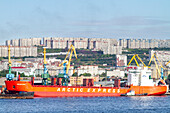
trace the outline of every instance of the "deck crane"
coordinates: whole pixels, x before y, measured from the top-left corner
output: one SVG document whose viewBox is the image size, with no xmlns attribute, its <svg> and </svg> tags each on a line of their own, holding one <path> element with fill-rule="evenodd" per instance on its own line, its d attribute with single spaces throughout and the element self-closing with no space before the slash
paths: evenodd
<svg viewBox="0 0 170 113">
<path fill-rule="evenodd" d="M 137 55 L 139 54 L 135 54 L 131 59 L 129 63 L 128 62 L 128 67 L 130 65 L 133 60 L 134 59 L 138 67 L 139 67 L 139 65 L 137 61 L 136 57 L 141 61 L 145 68 L 146 66 L 139 56 Z"/>
<path fill-rule="evenodd" d="M 64 60 L 60 65 L 59 63 L 60 68 L 62 65 L 64 68 L 64 82 L 66 86 L 68 83 L 67 84 L 68 80 L 68 73 L 70 66 L 70 64 L 73 52 L 74 52 L 74 54 L 77 60 L 77 56 L 76 52 L 75 47 L 71 44 L 69 49 Z M 66 60 L 69 54 L 70 54 L 68 62 L 67 60 Z"/>
<path fill-rule="evenodd" d="M 163 69 L 165 69 L 162 65 L 160 61 L 156 55 L 155 52 L 151 57 L 150 62 L 149 60 L 148 67 L 151 63 L 152 59 L 154 60 L 156 67 L 157 71 L 158 69 L 159 77 L 160 75 L 162 80 L 163 78 Z M 161 73 L 158 67 L 157 61 L 158 61 L 161 67 Z"/>
</svg>

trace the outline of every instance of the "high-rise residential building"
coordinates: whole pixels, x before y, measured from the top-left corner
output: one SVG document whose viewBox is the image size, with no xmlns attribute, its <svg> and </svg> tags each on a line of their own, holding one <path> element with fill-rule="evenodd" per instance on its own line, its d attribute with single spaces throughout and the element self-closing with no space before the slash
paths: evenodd
<svg viewBox="0 0 170 113">
<path fill-rule="evenodd" d="M 7 46 L 0 46 L 1 50 L 1 57 L 7 57 L 8 55 L 8 50 Z"/>
<path fill-rule="evenodd" d="M 21 56 L 20 47 L 19 46 L 15 46 L 14 49 L 15 57 L 20 57 Z"/>
<path fill-rule="evenodd" d="M 30 40 L 28 43 L 28 39 L 19 39 L 19 46 L 29 46 L 27 44 L 32 42 Z"/>
<path fill-rule="evenodd" d="M 31 56 L 35 56 L 36 58 L 37 54 L 37 47 L 33 47 L 29 46 L 31 47 L 27 46 L 28 47 L 24 46 L 21 47 L 17 46 L 11 46 L 10 49 L 10 53 L 11 57 L 20 57 Z M 7 57 L 8 55 L 8 46 L 0 46 L 0 51 L 1 49 L 0 53 L 0 57 Z"/>
<path fill-rule="evenodd" d="M 158 44 L 160 48 L 170 48 L 170 39 L 166 39 L 168 40 L 160 40 Z"/>
<path fill-rule="evenodd" d="M 32 46 L 37 46 L 41 45 L 41 40 L 43 39 L 39 38 L 31 38 L 32 44 Z"/>
<path fill-rule="evenodd" d="M 51 37 L 43 37 L 43 45 L 46 46 L 47 46 L 47 42 L 49 42 L 50 39 L 51 42 Z M 47 40 L 48 40 L 48 41 L 47 41 Z"/>
<path fill-rule="evenodd" d="M 170 60 L 170 56 L 169 58 L 170 54 L 170 51 L 158 51 L 152 50 L 150 51 L 149 52 L 149 58 L 151 58 L 153 54 L 156 54 L 157 57 L 160 61 L 165 62 Z"/>
<path fill-rule="evenodd" d="M 121 48 L 118 43 L 116 39 L 98 38 L 85 38 L 79 37 L 81 38 L 64 37 L 44 37 L 43 40 L 43 45 L 49 48 L 60 48 L 62 49 L 69 48 L 72 43 L 76 49 L 92 49 L 97 51 L 99 50 L 103 51 L 104 54 L 113 54 L 118 53 L 115 51 L 119 51 L 116 49 L 120 49 L 122 49 Z M 27 39 L 20 39 L 8 40 L 6 41 L 6 45 L 10 45 L 9 44 L 13 46 L 27 47 L 36 46 L 34 45 L 38 46 L 41 45 L 41 38 L 31 38 Z M 120 50 L 119 54 L 122 51 Z M 27 55 L 29 53 L 28 51 Z"/>
<path fill-rule="evenodd" d="M 127 39 L 119 39 L 119 46 L 122 46 L 122 48 L 127 48 Z"/>
<path fill-rule="evenodd" d="M 11 45 L 11 40 L 6 40 L 6 46 Z"/>
<path fill-rule="evenodd" d="M 11 45 L 14 46 L 19 46 L 19 39 L 13 39 L 15 40 L 11 40 Z"/>
<path fill-rule="evenodd" d="M 73 43 L 74 47 L 79 49 L 82 48 L 87 49 L 88 45 L 88 38 L 74 38 L 74 39 Z"/>
<path fill-rule="evenodd" d="M 122 46 L 112 45 L 114 46 L 111 46 L 108 52 L 109 53 L 103 53 L 106 54 L 114 54 L 118 55 L 122 54 Z"/>
<path fill-rule="evenodd" d="M 123 48 L 127 47 L 128 48 L 138 49 L 139 48 L 156 48 L 154 47 L 158 48 L 159 46 L 158 42 L 159 44 L 159 40 L 153 39 L 120 39 L 119 41 L 119 45 L 123 46 Z M 127 44 L 127 46 L 123 45 L 126 44 Z M 127 43 L 124 42 L 128 41 L 127 42 Z"/>
</svg>

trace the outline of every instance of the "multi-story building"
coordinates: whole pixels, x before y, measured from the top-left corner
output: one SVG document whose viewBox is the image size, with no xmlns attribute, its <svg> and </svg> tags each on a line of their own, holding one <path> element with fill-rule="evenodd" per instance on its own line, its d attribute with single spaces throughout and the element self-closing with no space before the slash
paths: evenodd
<svg viewBox="0 0 170 113">
<path fill-rule="evenodd" d="M 87 49 L 99 50 L 103 51 L 104 54 L 117 54 L 117 53 L 121 54 L 121 48 L 118 43 L 116 39 L 98 38 L 70 38 L 64 37 L 66 38 L 60 37 L 44 37 L 43 40 L 43 45 L 49 48 L 60 48 L 62 49 L 69 48 L 72 43 L 77 49 Z M 8 40 L 6 41 L 6 45 L 19 46 L 21 47 L 26 46 L 35 46 L 41 45 L 41 38 L 30 38 L 28 39 L 22 39 Z M 117 50 L 118 49 L 120 50 Z"/>
<path fill-rule="evenodd" d="M 13 39 L 15 40 L 11 40 L 11 45 L 14 46 L 19 46 L 19 40 L 17 39 Z"/>
<path fill-rule="evenodd" d="M 119 46 L 122 46 L 122 48 L 127 48 L 127 39 L 119 39 Z"/>
<path fill-rule="evenodd" d="M 119 66 L 117 67 L 122 66 L 127 66 L 127 56 L 125 55 L 116 55 L 116 66 Z"/>
<path fill-rule="evenodd" d="M 160 40 L 158 44 L 160 48 L 170 48 L 170 39 L 166 40 Z"/>
<path fill-rule="evenodd" d="M 33 46 L 37 46 L 41 45 L 41 40 L 43 39 L 39 38 L 31 38 L 32 43 L 30 44 Z"/>
<path fill-rule="evenodd" d="M 7 46 L 0 46 L 1 50 L 1 57 L 7 57 L 8 55 L 8 50 Z"/>
<path fill-rule="evenodd" d="M 142 48 L 156 48 L 154 47 L 158 48 L 159 46 L 159 40 L 154 39 L 120 39 L 119 42 L 119 44 L 125 48 L 126 46 L 123 44 L 126 44 L 125 42 L 126 42 L 125 40 L 127 40 L 127 46 L 127 48 L 131 48 L 135 49 Z"/>
<path fill-rule="evenodd" d="M 6 46 L 11 45 L 11 40 L 6 40 Z"/>
<path fill-rule="evenodd" d="M 6 42 L 6 46 L 10 45 L 13 46 L 33 46 L 38 45 L 36 46 L 41 45 L 41 38 L 26 38 L 24 39 L 19 39 L 7 40 Z"/>
<path fill-rule="evenodd" d="M 146 48 L 145 43 L 145 39 L 139 39 L 139 48 Z"/>
<path fill-rule="evenodd" d="M 109 71 L 110 70 L 106 71 L 107 78 L 108 77 L 113 77 L 111 76 L 117 77 L 121 77 L 122 79 L 125 75 L 125 72 L 120 70 L 115 70 Z"/>
<path fill-rule="evenodd" d="M 74 47 L 79 49 L 82 48 L 87 49 L 88 45 L 88 38 L 74 38 L 73 41 L 74 39 L 73 43 Z"/>
<path fill-rule="evenodd" d="M 21 46 L 23 47 L 15 46 L 11 46 L 10 48 L 11 52 L 10 50 L 11 57 L 18 57 L 31 56 L 35 56 L 36 58 L 37 54 L 37 47 L 32 47 L 26 46 L 28 47 L 23 46 L 25 47 Z M 0 46 L 0 51 L 1 49 L 0 54 L 1 56 L 0 57 L 7 57 L 8 55 L 8 46 Z"/>
<path fill-rule="evenodd" d="M 47 47 L 47 42 L 49 42 L 50 39 L 51 42 L 51 37 L 43 37 L 43 45 Z M 51 44 L 50 43 L 50 45 L 51 45 Z M 50 47 L 51 49 L 51 46 Z M 48 40 L 48 41 L 47 41 L 47 40 Z"/>
<path fill-rule="evenodd" d="M 28 43 L 30 47 L 31 45 L 31 39 L 19 39 L 19 46 L 28 46 Z"/>
<path fill-rule="evenodd" d="M 105 73 L 105 70 L 101 71 L 100 69 L 100 72 L 98 66 L 94 65 L 81 65 L 81 66 L 77 68 L 77 71 L 78 75 L 84 74 L 85 73 L 89 73 L 93 76 L 96 76 L 94 75 Z"/>
<path fill-rule="evenodd" d="M 150 51 L 149 52 L 149 58 L 151 58 L 153 54 L 157 54 L 156 55 L 160 61 L 164 62 L 165 60 L 165 62 L 170 60 L 170 56 L 169 58 L 170 54 L 170 51 L 158 51 L 152 50 Z"/>
</svg>

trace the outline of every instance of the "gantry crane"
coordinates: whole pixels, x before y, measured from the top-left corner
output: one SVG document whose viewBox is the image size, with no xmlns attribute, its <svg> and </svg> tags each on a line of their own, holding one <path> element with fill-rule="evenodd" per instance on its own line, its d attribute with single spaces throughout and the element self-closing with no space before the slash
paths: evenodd
<svg viewBox="0 0 170 113">
<path fill-rule="evenodd" d="M 68 83 L 68 73 L 70 66 L 70 64 L 73 52 L 74 52 L 74 54 L 77 60 L 77 56 L 76 52 L 75 47 L 71 44 L 69 49 L 64 60 L 60 65 L 59 63 L 59 66 L 63 66 L 64 68 L 64 82 L 66 86 Z M 70 54 L 68 62 L 67 60 L 66 60 L 69 54 Z"/>
<path fill-rule="evenodd" d="M 138 67 L 139 67 L 139 65 L 136 58 L 137 57 L 141 62 L 144 66 L 145 68 L 146 66 L 139 56 L 137 55 L 139 54 L 135 54 L 131 59 L 129 63 L 128 62 L 128 67 L 130 65 L 133 60 L 134 59 Z"/>
<path fill-rule="evenodd" d="M 162 65 L 160 61 L 156 55 L 155 52 L 151 57 L 150 62 L 149 60 L 148 67 L 151 63 L 151 62 L 153 58 L 156 66 L 157 71 L 158 70 L 159 75 L 161 78 L 161 79 L 165 78 L 163 76 L 163 69 L 165 69 Z M 160 72 L 157 62 L 158 61 L 161 67 L 161 72 Z"/>
</svg>

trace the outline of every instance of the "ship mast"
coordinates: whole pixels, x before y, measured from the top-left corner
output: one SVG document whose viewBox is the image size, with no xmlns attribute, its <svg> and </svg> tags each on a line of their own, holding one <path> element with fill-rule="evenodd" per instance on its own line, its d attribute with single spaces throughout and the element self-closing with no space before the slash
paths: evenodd
<svg viewBox="0 0 170 113">
<path fill-rule="evenodd" d="M 7 80 L 13 80 L 14 76 L 15 75 L 11 73 L 11 65 L 10 52 L 10 44 L 8 47 L 8 63 L 9 69 L 9 73 L 7 74 L 6 75 Z"/>
<path fill-rule="evenodd" d="M 48 83 L 47 79 L 49 78 L 49 73 L 48 75 L 46 64 L 47 66 L 46 55 L 46 47 L 44 47 L 44 52 L 43 50 L 44 58 L 44 72 L 41 77 L 44 79 L 42 81 L 43 85 L 48 85 Z"/>
</svg>

